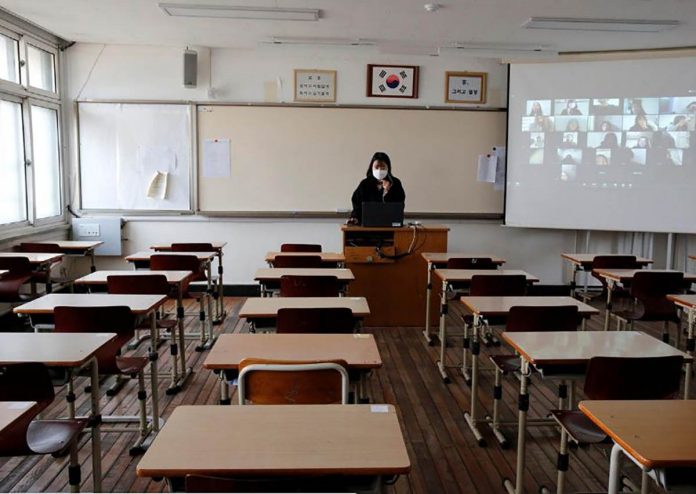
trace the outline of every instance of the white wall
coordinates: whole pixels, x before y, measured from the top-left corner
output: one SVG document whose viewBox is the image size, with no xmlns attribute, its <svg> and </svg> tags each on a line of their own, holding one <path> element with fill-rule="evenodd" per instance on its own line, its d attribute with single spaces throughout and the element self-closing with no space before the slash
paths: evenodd
<svg viewBox="0 0 696 494">
<path fill-rule="evenodd" d="M 491 60 L 458 57 L 396 56 L 379 55 L 371 48 L 333 48 L 267 47 L 254 50 L 199 49 L 199 86 L 193 90 L 184 88 L 182 82 L 182 48 L 76 44 L 67 51 L 65 98 L 70 104 L 79 99 L 201 101 L 210 101 L 208 88 L 213 88 L 214 101 L 239 102 L 290 102 L 292 98 L 292 69 L 297 68 L 337 69 L 337 104 L 444 106 L 444 71 L 483 71 L 489 73 L 488 107 L 506 107 L 506 67 Z M 252 283 L 254 269 L 263 266 L 263 253 L 277 249 L 282 242 L 305 241 L 321 243 L 326 250 L 340 250 L 341 237 L 338 220 L 263 220 L 198 217 L 187 218 L 151 218 L 129 221 L 125 229 L 127 253 L 147 248 L 154 243 L 174 241 L 226 241 L 225 258 L 225 283 Z M 488 252 L 507 258 L 510 268 L 523 268 L 538 276 L 546 283 L 558 283 L 569 280 L 570 270 L 560 259 L 560 253 L 584 248 L 584 240 L 573 231 L 507 228 L 494 221 L 454 221 L 445 223 L 450 227 L 449 250 Z M 420 99 L 414 100 L 391 100 L 365 97 L 366 67 L 370 63 L 420 65 Z M 625 234 L 600 233 L 593 236 L 589 251 L 629 251 L 630 245 Z M 75 184 L 74 176 L 77 164 L 74 105 L 66 105 L 68 121 L 72 122 L 68 140 L 72 175 L 70 183 Z M 100 268 L 123 264 L 116 259 L 99 259 Z M 646 255 L 645 248 L 634 241 L 634 253 Z M 665 239 L 661 236 L 656 244 L 663 245 Z M 417 184 L 404 184 L 407 189 Z M 373 151 L 365 149 L 368 157 Z"/>
</svg>

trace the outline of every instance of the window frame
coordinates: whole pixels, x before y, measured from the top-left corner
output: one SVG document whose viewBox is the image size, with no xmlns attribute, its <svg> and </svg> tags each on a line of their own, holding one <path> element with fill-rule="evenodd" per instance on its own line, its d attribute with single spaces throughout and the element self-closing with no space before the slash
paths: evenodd
<svg viewBox="0 0 696 494">
<path fill-rule="evenodd" d="M 0 78 L 0 91 L 20 91 L 24 89 L 22 82 L 22 58 L 21 54 L 22 50 L 22 37 L 19 33 L 11 31 L 0 24 L 0 34 L 17 42 L 17 62 L 19 66 L 18 68 L 19 82 L 15 82 Z"/>
<path fill-rule="evenodd" d="M 21 117 L 23 153 L 24 169 L 25 208 L 26 214 L 26 219 L 16 221 L 8 223 L 0 223 L 0 232 L 5 229 L 25 228 L 32 225 L 31 220 L 32 217 L 29 202 L 30 200 L 28 186 L 27 157 L 26 130 L 26 119 L 24 98 L 4 92 L 5 91 L 0 90 L 0 100 L 15 103 L 20 105 Z"/>
<path fill-rule="evenodd" d="M 24 35 L 20 41 L 20 80 L 23 86 L 29 93 L 44 96 L 53 99 L 60 99 L 60 86 L 58 66 L 59 62 L 59 54 L 57 48 L 28 35 Z M 29 58 L 29 46 L 47 52 L 52 55 L 53 62 L 52 66 L 55 91 L 50 91 L 30 85 L 29 79 L 31 74 L 30 74 L 28 58 Z"/>
</svg>

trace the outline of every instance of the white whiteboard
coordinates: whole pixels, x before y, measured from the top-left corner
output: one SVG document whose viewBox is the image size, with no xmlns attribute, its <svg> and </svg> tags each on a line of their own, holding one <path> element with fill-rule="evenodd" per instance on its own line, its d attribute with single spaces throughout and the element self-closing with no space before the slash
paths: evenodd
<svg viewBox="0 0 696 494">
<path fill-rule="evenodd" d="M 226 106 L 198 106 L 197 118 L 199 163 L 204 163 L 205 142 L 229 140 L 231 165 L 227 176 L 206 177 L 200 166 L 198 173 L 199 210 L 206 212 L 342 212 L 351 208 L 351 194 L 366 172 L 372 153 L 383 150 L 391 157 L 394 175 L 402 180 L 406 194 L 406 212 L 421 213 L 503 214 L 503 192 L 493 190 L 493 184 L 476 182 L 477 156 L 489 152 L 493 146 L 504 145 L 506 136 L 506 112 L 500 111 L 423 110 L 413 109 Z"/>
<path fill-rule="evenodd" d="M 192 129 L 191 106 L 182 104 L 78 103 L 81 195 L 81 208 L 100 210 L 136 210 L 191 211 Z M 153 176 L 158 171 L 167 173 L 167 185 L 165 197 L 147 197 L 148 187 Z"/>
</svg>

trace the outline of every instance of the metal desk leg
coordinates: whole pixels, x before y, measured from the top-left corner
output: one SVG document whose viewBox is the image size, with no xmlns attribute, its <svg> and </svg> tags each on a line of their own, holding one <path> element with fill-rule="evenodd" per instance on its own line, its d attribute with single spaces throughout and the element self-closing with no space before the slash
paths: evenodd
<svg viewBox="0 0 696 494">
<path fill-rule="evenodd" d="M 696 317 L 696 308 L 689 308 L 688 317 L 687 339 L 686 350 L 693 358 L 696 348 L 696 341 L 694 338 L 694 326 Z M 693 362 L 687 362 L 685 368 L 685 379 L 684 400 L 689 399 L 689 394 L 691 383 L 691 376 L 693 368 Z"/>
<path fill-rule="evenodd" d="M 522 494 L 524 491 L 524 476 L 526 448 L 526 436 L 527 414 L 529 407 L 528 383 L 530 372 L 529 364 L 523 357 L 521 360 L 520 391 L 518 406 L 518 441 L 517 452 L 516 475 L 514 488 L 511 480 L 505 478 L 504 485 L 506 491 L 510 494 Z"/>
<path fill-rule="evenodd" d="M 178 324 L 177 328 L 178 338 L 178 359 L 180 367 L 179 371 L 176 376 L 176 380 L 172 382 L 170 386 L 167 390 L 167 394 L 170 395 L 178 393 L 183 387 L 186 381 L 192 374 L 192 369 L 187 367 L 186 358 L 185 337 L 183 319 L 184 315 L 183 296 L 181 285 L 179 285 L 177 293 L 177 314 Z M 176 368 L 176 360 L 172 362 L 172 366 Z"/>
<path fill-rule="evenodd" d="M 480 321 L 480 314 L 474 314 L 474 324 L 472 336 L 472 345 L 471 352 L 472 356 L 471 369 L 471 394 L 470 411 L 464 414 L 465 419 L 471 431 L 477 440 L 479 447 L 486 447 L 486 442 L 478 428 L 477 424 L 479 420 L 477 417 L 477 411 L 478 399 L 477 395 L 478 387 L 478 371 L 480 344 L 478 337 Z"/>
<path fill-rule="evenodd" d="M 152 418 L 152 423 L 153 431 L 158 432 L 160 427 L 159 418 L 158 380 L 158 365 L 157 363 L 158 355 L 155 344 L 150 349 L 148 357 L 150 361 L 151 374 L 150 378 L 151 382 L 151 396 Z M 151 341 L 156 341 L 157 330 L 157 324 L 155 310 L 150 314 L 151 326 Z M 173 362 L 173 366 L 175 366 L 175 362 Z"/>
<path fill-rule="evenodd" d="M 101 452 L 101 418 L 99 402 L 99 379 L 97 359 L 93 357 L 91 360 L 91 415 L 90 419 L 91 423 L 92 455 L 93 481 L 93 488 L 94 492 L 102 492 L 102 475 Z"/>
<path fill-rule="evenodd" d="M 442 378 L 445 383 L 449 383 L 449 378 L 447 374 L 445 366 L 446 356 L 446 318 L 448 309 L 446 295 L 447 281 L 443 279 L 442 284 L 440 315 L 439 335 L 440 341 L 440 358 L 437 363 L 438 369 Z"/>
<path fill-rule="evenodd" d="M 575 297 L 576 295 L 575 291 L 577 286 L 576 279 L 577 274 L 578 270 L 578 266 L 577 264 L 573 264 L 573 270 L 572 277 L 570 285 L 570 295 L 571 297 Z"/>
<path fill-rule="evenodd" d="M 95 255 L 95 249 L 91 249 L 90 252 L 91 263 L 90 267 L 90 271 L 92 272 L 96 272 Z"/>
<path fill-rule="evenodd" d="M 427 274 L 426 297 L 426 301 L 425 324 L 423 334 L 428 344 L 431 345 L 432 341 L 430 333 L 430 307 L 432 284 L 431 285 L 432 277 L 432 269 L 433 265 L 432 262 L 428 261 L 427 266 Z"/>
<path fill-rule="evenodd" d="M 608 491 L 609 494 L 618 494 L 621 481 L 622 450 L 619 445 L 614 444 L 611 451 L 609 480 Z"/>
<path fill-rule="evenodd" d="M 207 272 L 206 300 L 207 318 L 201 321 L 201 341 L 200 346 L 196 347 L 196 351 L 203 351 L 211 348 L 215 341 L 213 326 L 213 306 L 212 301 L 214 293 L 214 289 L 212 285 L 212 261 L 209 261 L 206 268 Z M 206 334 L 206 325 L 207 327 L 207 337 Z"/>
<path fill-rule="evenodd" d="M 606 309 L 604 327 L 604 331 L 608 331 L 610 323 L 610 317 L 612 309 L 612 294 L 614 287 L 614 281 L 610 280 L 607 280 L 607 294 Z"/>
<path fill-rule="evenodd" d="M 226 313 L 224 309 L 224 302 L 223 263 L 223 254 L 222 249 L 217 250 L 218 264 L 218 281 L 214 296 L 216 309 L 213 321 L 214 324 L 221 324 L 224 320 L 226 316 Z"/>
<path fill-rule="evenodd" d="M 228 384 L 224 369 L 220 369 L 220 405 L 231 405 L 231 400 L 229 394 L 229 384 Z"/>
</svg>

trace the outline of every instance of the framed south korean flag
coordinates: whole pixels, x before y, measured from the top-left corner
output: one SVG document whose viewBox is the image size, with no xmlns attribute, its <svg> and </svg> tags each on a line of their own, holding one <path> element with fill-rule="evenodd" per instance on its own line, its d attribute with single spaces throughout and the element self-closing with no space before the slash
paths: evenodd
<svg viewBox="0 0 696 494">
<path fill-rule="evenodd" d="M 371 63 L 367 68 L 367 97 L 374 97 L 418 98 L 418 66 L 373 65 Z"/>
</svg>

